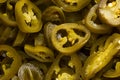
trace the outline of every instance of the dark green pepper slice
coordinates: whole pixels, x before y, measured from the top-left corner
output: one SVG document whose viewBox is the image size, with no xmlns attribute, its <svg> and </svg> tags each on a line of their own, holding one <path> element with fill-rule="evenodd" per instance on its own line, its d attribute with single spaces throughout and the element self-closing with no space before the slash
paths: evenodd
<svg viewBox="0 0 120 80">
<path fill-rule="evenodd" d="M 17 72 L 22 63 L 22 61 L 21 56 L 17 53 L 15 49 L 7 45 L 0 45 L 0 56 L 4 58 L 3 59 L 1 58 L 0 60 L 3 60 L 0 62 L 1 68 L 2 66 L 3 75 L 0 76 L 0 80 L 10 80 Z"/>
<path fill-rule="evenodd" d="M 62 53 L 67 54 L 69 54 L 75 52 L 84 46 L 84 44 L 88 41 L 90 37 L 90 33 L 89 30 L 86 29 L 85 26 L 81 25 L 83 24 L 71 23 L 65 23 L 60 25 L 59 25 L 53 28 L 51 35 L 51 40 L 53 44 L 53 45 L 56 49 Z"/>
<path fill-rule="evenodd" d="M 83 8 L 88 5 L 91 0 L 83 0 L 85 1 L 81 0 L 52 0 L 57 6 L 61 7 L 64 11 L 69 12 L 74 12 L 79 10 Z"/>
<path fill-rule="evenodd" d="M 113 1 L 109 0 L 101 0 L 99 4 L 99 5 L 98 11 L 99 17 L 103 23 L 109 24 L 111 26 L 115 27 L 120 26 L 120 7 L 119 3 L 120 5 L 120 0 L 111 0 Z"/>
<path fill-rule="evenodd" d="M 19 29 L 23 32 L 28 33 L 32 33 L 40 31 L 42 27 L 41 14 L 41 12 L 39 8 L 34 4 L 28 0 L 20 0 L 16 3 L 15 8 L 15 14 L 16 20 L 18 24 Z"/>
</svg>

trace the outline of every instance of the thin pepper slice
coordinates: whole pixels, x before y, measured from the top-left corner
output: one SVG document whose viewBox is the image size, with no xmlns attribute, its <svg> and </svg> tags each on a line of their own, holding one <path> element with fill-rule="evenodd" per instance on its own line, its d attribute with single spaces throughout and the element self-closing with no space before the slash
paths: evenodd
<svg viewBox="0 0 120 80">
<path fill-rule="evenodd" d="M 119 3 L 120 5 L 120 0 L 112 0 L 114 1 L 106 0 L 101 0 L 99 4 L 98 11 L 99 17 L 103 23 L 109 24 L 109 25 L 113 27 L 117 27 L 120 26 L 120 7 Z"/>
<path fill-rule="evenodd" d="M 18 75 L 19 79 L 22 80 L 43 80 L 43 75 L 39 68 L 33 64 L 31 63 L 26 63 L 22 64 L 23 65 L 19 68 Z"/>
<path fill-rule="evenodd" d="M 115 71 L 114 69 L 111 69 L 104 73 L 103 76 L 109 78 L 113 78 L 120 77 L 120 62 L 117 62 L 115 67 Z"/>
<path fill-rule="evenodd" d="M 88 5 L 91 0 L 83 0 L 85 1 L 81 0 L 52 0 L 57 6 L 61 7 L 64 11 L 69 12 L 73 12 L 78 11 Z"/>
<path fill-rule="evenodd" d="M 15 40 L 13 44 L 13 46 L 18 46 L 22 45 L 23 42 L 27 34 L 23 32 L 22 32 L 19 30 Z"/>
<path fill-rule="evenodd" d="M 0 13 L 0 21 L 4 23 L 5 23 L 5 25 L 13 26 L 17 26 L 17 25 L 16 21 L 13 21 L 9 19 L 7 14 L 4 14 Z"/>
<path fill-rule="evenodd" d="M 49 22 L 45 24 L 44 27 L 44 37 L 45 35 L 46 42 L 49 48 L 54 49 L 54 48 L 51 41 L 51 35 L 53 28 L 57 25 L 50 22 Z"/>
<path fill-rule="evenodd" d="M 120 34 L 116 33 L 115 33 L 111 35 L 106 41 L 103 49 L 101 50 L 99 50 L 95 53 L 89 56 L 85 62 L 85 63 L 82 70 L 83 70 L 83 72 L 82 76 L 84 80 L 88 80 L 95 76 L 95 74 L 101 70 L 101 69 L 107 65 L 114 56 L 114 55 L 118 54 L 117 53 L 120 49 Z"/>
<path fill-rule="evenodd" d="M 66 54 L 70 54 L 77 51 L 78 50 L 82 47 L 83 47 L 85 43 L 89 40 L 90 36 L 90 34 L 89 30 L 86 29 L 84 25 L 75 23 L 65 23 L 60 25 L 59 25 L 53 28 L 51 35 L 51 40 L 53 44 L 53 45 L 56 49 L 62 53 Z"/>
<path fill-rule="evenodd" d="M 97 12 L 98 6 L 98 4 L 96 4 L 93 6 L 92 7 L 85 18 L 85 24 L 88 29 L 92 32 L 94 33 L 101 34 L 109 33 L 111 31 L 111 27 L 110 26 L 103 23 L 101 23 L 100 22 L 98 16 Z M 97 22 L 98 22 L 99 22 L 98 24 Z M 97 20 L 98 20 L 99 21 L 97 21 Z"/>
<path fill-rule="evenodd" d="M 79 56 L 75 53 L 74 53 L 70 55 L 68 55 L 58 54 L 55 60 L 51 66 L 50 67 L 45 77 L 45 80 L 80 80 L 81 68 L 82 66 L 80 57 L 77 57 Z"/>
<path fill-rule="evenodd" d="M 90 54 L 94 54 L 95 53 L 99 50 L 102 50 L 104 47 L 104 43 L 108 37 L 109 36 L 103 36 L 99 38 L 94 42 L 94 43 L 90 49 Z"/>
<path fill-rule="evenodd" d="M 32 33 L 40 31 L 42 27 L 41 14 L 41 12 L 39 8 L 29 0 L 21 0 L 17 1 L 17 2 L 15 6 L 15 15 L 18 26 L 21 31 L 27 33 Z"/>
<path fill-rule="evenodd" d="M 60 23 L 58 24 L 65 22 L 65 16 L 61 8 L 60 8 L 56 6 L 49 6 L 51 7 L 47 7 L 43 12 L 43 13 L 42 17 L 45 22 L 49 22 L 58 23 L 56 24 Z"/>
<path fill-rule="evenodd" d="M 10 80 L 17 72 L 22 63 L 21 56 L 17 53 L 15 49 L 10 46 L 6 45 L 0 45 L 0 55 L 4 55 L 4 51 L 6 55 L 4 59 L 2 60 L 1 65 L 2 69 L 4 74 L 0 76 L 0 80 Z M 6 63 L 10 61 L 11 58 L 12 59 L 12 63 L 10 62 L 11 63 Z"/>
<path fill-rule="evenodd" d="M 52 62 L 54 59 L 54 54 L 52 50 L 44 46 L 37 45 L 35 46 L 27 45 L 27 43 L 24 47 L 25 52 L 30 56 L 34 58 L 39 61 L 44 62 Z"/>
</svg>

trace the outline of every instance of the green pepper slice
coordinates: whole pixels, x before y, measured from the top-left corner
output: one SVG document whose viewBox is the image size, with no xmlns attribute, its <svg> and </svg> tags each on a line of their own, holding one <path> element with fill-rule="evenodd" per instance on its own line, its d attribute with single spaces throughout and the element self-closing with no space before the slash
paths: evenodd
<svg viewBox="0 0 120 80">
<path fill-rule="evenodd" d="M 0 0 L 0 3 L 4 3 L 8 0 Z"/>
<path fill-rule="evenodd" d="M 43 75 L 39 68 L 33 64 L 31 63 L 26 63 L 22 64 L 23 65 L 19 68 L 18 75 L 19 79 L 22 80 L 43 80 Z"/>
<path fill-rule="evenodd" d="M 74 12 L 79 10 L 83 8 L 88 5 L 91 0 L 83 0 L 85 1 L 81 0 L 52 0 L 57 6 L 61 7 L 64 11 L 69 12 Z"/>
<path fill-rule="evenodd" d="M 44 46 L 36 45 L 35 47 L 30 45 L 27 45 L 27 43 L 24 47 L 25 52 L 30 56 L 34 58 L 39 61 L 44 62 L 52 62 L 54 59 L 54 54 L 52 50 Z"/>
<path fill-rule="evenodd" d="M 85 62 L 85 63 L 82 70 L 83 70 L 83 72 L 82 76 L 84 80 L 88 80 L 93 77 L 94 77 L 96 73 L 100 71 L 101 69 L 107 65 L 114 56 L 114 55 L 118 54 L 116 53 L 120 50 L 119 46 L 120 48 L 120 34 L 116 33 L 113 34 L 107 39 L 105 43 L 104 48 L 103 48 L 99 50 L 95 53 L 89 56 Z"/>
<path fill-rule="evenodd" d="M 41 12 L 39 8 L 31 2 L 28 0 L 21 0 L 17 1 L 17 2 L 15 6 L 15 15 L 18 26 L 21 31 L 27 33 L 32 33 L 40 31 L 42 27 L 41 14 Z"/>
<path fill-rule="evenodd" d="M 59 25 L 53 28 L 51 35 L 51 40 L 53 44 L 53 45 L 56 49 L 62 53 L 67 54 L 69 54 L 75 52 L 80 49 L 80 48 L 84 46 L 84 44 L 88 41 L 90 37 L 90 33 L 89 30 L 86 29 L 85 26 L 81 25 L 83 24 L 71 23 L 65 23 L 60 25 Z"/>
<path fill-rule="evenodd" d="M 51 66 L 50 67 L 45 77 L 45 80 L 80 80 L 81 69 L 82 65 L 81 62 L 80 57 L 77 57 L 79 56 L 75 53 L 74 53 L 70 55 L 68 55 L 58 54 L 55 60 Z"/>
<path fill-rule="evenodd" d="M 56 24 L 65 22 L 65 16 L 61 8 L 60 8 L 56 6 L 51 6 L 49 7 L 43 11 L 43 16 L 42 14 L 43 18 L 42 16 L 43 20 L 43 21 L 48 22 L 58 23 Z"/>
<path fill-rule="evenodd" d="M 2 66 L 3 75 L 0 76 L 0 80 L 10 80 L 17 72 L 22 63 L 21 56 L 17 53 L 15 49 L 7 45 L 0 45 L 0 54 L 2 58 L 3 56 L 3 60 L 1 57 L 2 62 L 0 62 L 1 68 Z"/>
<path fill-rule="evenodd" d="M 47 44 L 49 48 L 54 49 L 53 44 L 52 46 L 51 35 L 53 28 L 57 25 L 50 22 L 49 22 L 45 24 L 44 27 L 44 34 L 46 41 Z"/>
<path fill-rule="evenodd" d="M 115 70 L 111 69 L 104 73 L 103 76 L 109 78 L 113 78 L 120 77 L 120 62 L 117 62 L 115 68 Z"/>
<path fill-rule="evenodd" d="M 88 29 L 92 32 L 94 33 L 101 34 L 109 33 L 111 31 L 111 27 L 110 26 L 103 23 L 100 23 L 101 22 L 99 21 L 98 16 L 97 14 L 98 4 L 95 4 L 90 10 L 85 18 L 85 24 Z M 97 22 L 98 22 L 99 22 L 98 24 Z M 97 20 L 98 20 L 98 21 L 97 21 Z"/>
<path fill-rule="evenodd" d="M 4 3 L 0 4 L 0 20 L 4 25 L 13 26 L 11 27 L 16 27 L 17 25 L 14 15 L 14 5 L 17 3 L 14 1 L 8 0 Z M 3 1 L 4 1 L 5 0 L 3 0 Z M 13 4 L 10 4 L 11 3 Z"/>
<path fill-rule="evenodd" d="M 112 0 L 114 1 L 108 0 L 101 0 L 99 4 L 98 12 L 99 16 L 99 17 L 103 23 L 105 23 L 111 25 L 113 27 L 115 27 L 120 26 L 120 7 L 119 3 L 120 5 L 120 0 Z"/>
<path fill-rule="evenodd" d="M 93 54 L 97 52 L 98 51 L 102 50 L 104 47 L 104 43 L 108 37 L 109 36 L 103 36 L 99 38 L 94 42 L 94 43 L 90 49 L 90 54 Z"/>
<path fill-rule="evenodd" d="M 13 44 L 13 46 L 18 46 L 22 45 L 23 42 L 27 34 L 22 32 L 19 30 L 15 40 Z"/>
</svg>

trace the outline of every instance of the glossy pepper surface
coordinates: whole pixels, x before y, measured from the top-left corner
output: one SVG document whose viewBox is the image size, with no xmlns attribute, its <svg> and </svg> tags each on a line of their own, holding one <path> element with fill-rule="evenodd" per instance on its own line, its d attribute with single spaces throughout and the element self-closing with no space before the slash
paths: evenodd
<svg viewBox="0 0 120 80">
<path fill-rule="evenodd" d="M 21 31 L 27 33 L 32 33 L 40 31 L 42 27 L 41 14 L 41 13 L 40 9 L 29 0 L 21 0 L 17 1 L 17 2 L 15 6 L 15 15 L 18 26 Z"/>
<path fill-rule="evenodd" d="M 52 0 L 57 6 L 61 7 L 64 11 L 69 12 L 74 12 L 79 10 L 83 8 L 88 5 L 91 0 L 83 0 L 85 1 L 81 0 Z"/>
<path fill-rule="evenodd" d="M 94 77 L 96 73 L 100 71 L 101 69 L 107 65 L 114 56 L 114 55 L 118 54 L 116 53 L 120 50 L 119 46 L 120 48 L 120 34 L 116 33 L 113 34 L 113 35 L 109 37 L 106 41 L 103 49 L 99 50 L 95 53 L 89 56 L 85 62 L 85 63 L 83 67 L 83 74 L 82 75 L 83 79 L 88 80 L 93 77 Z"/>
<path fill-rule="evenodd" d="M 5 58 L 2 59 L 2 62 L 0 62 L 3 72 L 3 75 L 0 76 L 0 80 L 10 80 L 10 78 L 12 78 L 17 72 L 22 63 L 22 61 L 21 56 L 17 53 L 15 49 L 7 45 L 0 45 L 0 55 Z"/>
<path fill-rule="evenodd" d="M 86 29 L 82 24 L 72 23 L 66 23 L 64 24 L 63 24 L 56 26 L 53 30 L 51 34 L 51 40 L 55 48 L 59 51 L 65 54 L 69 54 L 75 52 L 81 48 L 89 39 L 90 38 L 90 34 L 89 30 Z"/>
</svg>

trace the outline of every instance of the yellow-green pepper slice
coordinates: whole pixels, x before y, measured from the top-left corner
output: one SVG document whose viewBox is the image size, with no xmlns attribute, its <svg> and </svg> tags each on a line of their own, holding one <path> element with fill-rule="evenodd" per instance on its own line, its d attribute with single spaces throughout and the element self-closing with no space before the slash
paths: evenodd
<svg viewBox="0 0 120 80">
<path fill-rule="evenodd" d="M 21 56 L 17 53 L 15 49 L 10 46 L 6 45 L 0 45 L 0 54 L 2 58 L 3 56 L 3 60 L 1 57 L 1 61 L 0 64 L 2 68 L 3 73 L 0 77 L 0 80 L 10 80 L 17 72 L 22 63 Z"/>
<path fill-rule="evenodd" d="M 119 3 L 120 5 L 120 0 L 101 0 L 99 4 L 98 12 L 99 16 L 99 17 L 103 23 L 109 24 L 111 26 L 115 27 L 119 27 L 120 25 L 120 7 Z"/>
<path fill-rule="evenodd" d="M 18 26 L 21 31 L 27 33 L 32 33 L 40 31 L 42 27 L 41 14 L 41 12 L 39 8 L 29 0 L 21 0 L 17 1 L 17 2 L 15 6 L 15 15 Z"/>
<path fill-rule="evenodd" d="M 120 34 L 116 33 L 113 34 L 107 39 L 105 43 L 104 48 L 101 49 L 103 50 L 98 50 L 97 52 L 89 56 L 85 62 L 85 63 L 82 70 L 83 70 L 83 72 L 82 76 L 84 80 L 88 80 L 93 77 L 94 77 L 96 73 L 100 71 L 101 69 L 107 65 L 114 56 L 114 55 L 118 54 L 116 53 L 120 50 L 119 46 L 120 48 Z"/>
<path fill-rule="evenodd" d="M 98 16 L 97 14 L 98 4 L 96 4 L 93 6 L 92 7 L 85 18 L 85 24 L 90 31 L 94 33 L 101 34 L 109 33 L 111 31 L 111 27 L 110 26 L 103 23 L 100 23 L 101 22 L 99 21 Z M 99 22 L 98 24 L 97 22 L 98 22 Z M 98 20 L 98 21 L 97 21 L 97 20 Z"/>
<path fill-rule="evenodd" d="M 15 40 L 13 44 L 13 46 L 21 46 L 27 34 L 23 32 L 22 32 L 19 30 Z"/>
<path fill-rule="evenodd" d="M 83 0 L 85 1 L 81 0 L 52 0 L 57 6 L 61 7 L 64 11 L 69 12 L 73 12 L 78 11 L 88 5 L 91 0 Z"/>
<path fill-rule="evenodd" d="M 45 77 L 45 80 L 80 80 L 81 68 L 82 66 L 80 57 L 77 57 L 79 56 L 75 53 L 74 53 L 70 55 L 68 55 L 58 54 L 55 60 L 51 66 L 50 67 Z"/>
<path fill-rule="evenodd" d="M 113 78 L 120 77 L 120 62 L 117 62 L 115 68 L 115 70 L 111 69 L 104 73 L 103 76 L 109 78 Z"/>
<path fill-rule="evenodd" d="M 33 64 L 31 63 L 26 63 L 22 64 L 23 65 L 19 68 L 18 75 L 19 79 L 22 80 L 43 80 L 43 75 L 39 68 Z"/>
<path fill-rule="evenodd" d="M 0 0 L 0 3 L 4 3 L 8 0 Z"/>
<path fill-rule="evenodd" d="M 28 45 L 26 44 L 24 47 L 25 52 L 30 56 L 37 60 L 41 62 L 52 62 L 54 59 L 54 54 L 52 50 L 47 47 L 38 45 L 34 46 Z"/>
<path fill-rule="evenodd" d="M 67 54 L 69 54 L 75 52 L 84 46 L 84 44 L 88 41 L 90 37 L 90 33 L 89 30 L 86 29 L 84 25 L 75 23 L 65 23 L 54 27 L 51 34 L 51 40 L 53 44 L 53 45 L 56 49 L 62 53 Z"/>
<path fill-rule="evenodd" d="M 54 49 L 54 48 L 51 41 L 51 35 L 53 28 L 57 25 L 50 22 L 49 22 L 45 24 L 44 27 L 44 37 L 45 35 L 46 42 L 49 48 Z"/>
<path fill-rule="evenodd" d="M 51 7 L 47 7 L 43 12 L 43 16 L 42 14 L 43 21 L 48 22 L 58 23 L 56 24 L 61 23 L 65 22 L 65 16 L 61 8 L 60 8 L 56 6 L 49 6 Z"/>
</svg>

